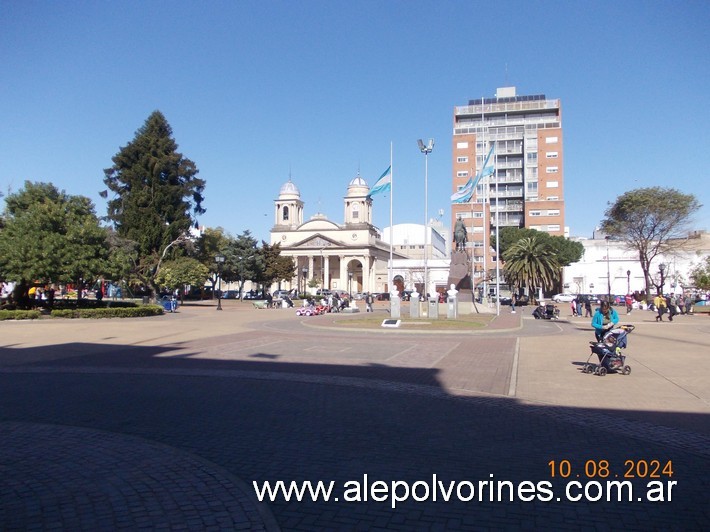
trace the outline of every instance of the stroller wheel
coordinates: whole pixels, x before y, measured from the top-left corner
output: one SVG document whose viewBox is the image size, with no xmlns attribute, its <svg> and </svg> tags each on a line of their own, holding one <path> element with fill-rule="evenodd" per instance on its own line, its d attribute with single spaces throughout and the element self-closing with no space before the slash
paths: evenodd
<svg viewBox="0 0 710 532">
<path fill-rule="evenodd" d="M 622 373 L 624 375 L 629 375 L 631 372 L 631 367 L 627 365 L 625 366 L 624 367 Z"/>
<path fill-rule="evenodd" d="M 598 371 L 598 375 L 601 376 L 605 376 L 607 373 L 607 369 L 604 367 L 600 367 Z"/>
</svg>

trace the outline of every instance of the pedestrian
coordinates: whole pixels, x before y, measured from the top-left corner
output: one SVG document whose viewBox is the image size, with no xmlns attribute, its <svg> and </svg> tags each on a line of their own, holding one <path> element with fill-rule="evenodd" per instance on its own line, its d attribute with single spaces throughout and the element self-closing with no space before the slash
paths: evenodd
<svg viewBox="0 0 710 532">
<path fill-rule="evenodd" d="M 515 306 L 517 301 L 517 297 L 515 293 L 513 293 L 511 298 L 510 305 L 511 309 L 511 313 L 516 313 Z"/>
<path fill-rule="evenodd" d="M 616 325 L 619 321 L 618 313 L 610 305 L 608 301 L 603 301 L 595 313 L 591 323 L 593 328 L 595 329 L 595 336 L 598 342 L 603 341 L 604 335 Z"/>
<path fill-rule="evenodd" d="M 633 298 L 630 293 L 625 296 L 625 300 L 627 315 L 631 313 L 632 312 L 633 304 Z"/>
<path fill-rule="evenodd" d="M 663 321 L 662 317 L 666 310 L 666 301 L 663 295 L 659 293 L 653 300 L 654 305 L 657 311 L 656 322 Z"/>
<path fill-rule="evenodd" d="M 374 299 L 371 293 L 367 292 L 365 299 L 366 307 L 366 312 L 373 312 L 373 303 Z"/>
<path fill-rule="evenodd" d="M 677 314 L 677 306 L 676 298 L 672 292 L 669 296 L 666 297 L 666 303 L 669 313 L 669 321 L 673 321 L 673 317 Z"/>
<path fill-rule="evenodd" d="M 585 310 L 585 317 L 592 317 L 592 308 L 590 296 L 585 296 L 584 304 Z M 581 312 L 580 310 L 580 314 L 581 316 Z"/>
<path fill-rule="evenodd" d="M 575 297 L 571 302 L 571 308 L 573 317 L 577 317 L 578 316 L 577 309 L 577 301 L 579 296 L 575 296 Z"/>
</svg>

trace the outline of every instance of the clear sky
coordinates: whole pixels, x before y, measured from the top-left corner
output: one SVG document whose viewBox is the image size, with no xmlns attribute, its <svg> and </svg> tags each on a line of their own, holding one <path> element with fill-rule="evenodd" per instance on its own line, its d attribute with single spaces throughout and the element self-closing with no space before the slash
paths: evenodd
<svg viewBox="0 0 710 532">
<path fill-rule="evenodd" d="M 572 236 L 590 236 L 610 201 L 629 189 L 650 186 L 671 186 L 696 195 L 704 206 L 696 218 L 696 228 L 710 230 L 710 2 L 704 1 L 377 1 L 150 1 L 0 1 L 0 192 L 20 190 L 25 180 L 51 182 L 70 193 L 87 195 L 96 203 L 98 215 L 105 215 L 103 170 L 154 110 L 161 110 L 171 125 L 181 153 L 195 162 L 207 184 L 202 224 L 238 234 L 247 229 L 265 241 L 274 222 L 273 201 L 290 174 L 305 202 L 305 219 L 319 212 L 342 224 L 347 183 L 359 173 L 371 185 L 389 164 L 391 141 L 394 148 L 394 223 L 424 223 L 424 158 L 417 148 L 417 138 L 435 138 L 436 145 L 429 159 L 429 218 L 443 209 L 446 224 L 450 221 L 452 109 L 480 97 L 493 97 L 497 87 L 516 86 L 519 94 L 541 94 L 562 100 L 564 134 L 566 222 Z M 382 229 L 389 224 L 389 197 L 375 196 L 374 223 Z"/>
</svg>

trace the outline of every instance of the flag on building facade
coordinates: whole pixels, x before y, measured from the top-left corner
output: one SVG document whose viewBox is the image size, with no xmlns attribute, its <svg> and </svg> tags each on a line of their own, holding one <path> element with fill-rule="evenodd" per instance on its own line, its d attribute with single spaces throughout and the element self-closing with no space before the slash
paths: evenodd
<svg viewBox="0 0 710 532">
<path fill-rule="evenodd" d="M 495 144 L 492 144 L 488 154 L 485 160 L 482 168 L 480 172 L 474 176 L 471 176 L 463 188 L 452 195 L 451 200 L 452 203 L 465 203 L 469 202 L 477 185 L 481 179 L 494 173 L 495 159 L 492 160 L 492 156 Z"/>
<path fill-rule="evenodd" d="M 375 183 L 369 191 L 368 196 L 372 196 L 379 193 L 389 191 L 391 188 L 391 177 L 392 179 L 391 170 L 391 164 Z"/>
</svg>

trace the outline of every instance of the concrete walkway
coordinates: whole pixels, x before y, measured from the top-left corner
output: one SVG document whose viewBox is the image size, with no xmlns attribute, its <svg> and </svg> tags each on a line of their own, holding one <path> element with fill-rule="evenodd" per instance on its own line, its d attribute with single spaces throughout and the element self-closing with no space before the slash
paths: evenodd
<svg viewBox="0 0 710 532">
<path fill-rule="evenodd" d="M 337 329 L 338 316 L 296 317 L 292 310 L 259 310 L 228 300 L 221 313 L 208 305 L 182 307 L 178 313 L 150 319 L 1 322 L 0 365 L 0 528 L 59 528 L 78 530 L 155 528 L 178 529 L 372 529 L 591 528 L 701 528 L 708 521 L 706 472 L 710 455 L 710 321 L 706 316 L 680 317 L 672 323 L 655 323 L 651 312 L 620 317 L 638 328 L 629 336 L 628 359 L 633 374 L 599 377 L 580 373 L 589 354 L 588 341 L 593 336 L 587 319 L 533 320 L 528 308 L 511 315 L 506 308 L 484 331 L 422 334 L 390 329 L 364 332 Z M 676 487 L 671 502 L 520 501 L 406 501 L 393 510 L 387 502 L 257 501 L 251 482 L 321 480 L 342 484 L 353 479 L 418 481 L 433 478 L 477 482 L 495 478 L 513 481 L 552 481 L 559 497 L 563 479 L 551 477 L 549 461 L 569 460 L 585 481 L 587 461 L 609 461 L 614 475 L 624 474 L 629 461 L 672 461 Z M 634 478 L 634 489 L 642 490 L 649 478 Z"/>
</svg>

